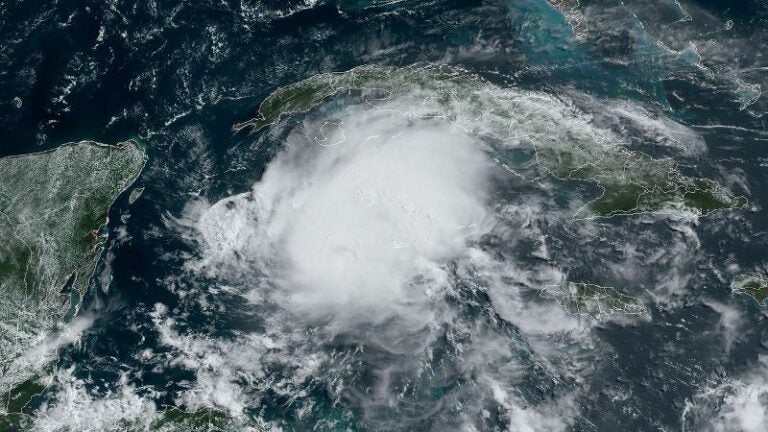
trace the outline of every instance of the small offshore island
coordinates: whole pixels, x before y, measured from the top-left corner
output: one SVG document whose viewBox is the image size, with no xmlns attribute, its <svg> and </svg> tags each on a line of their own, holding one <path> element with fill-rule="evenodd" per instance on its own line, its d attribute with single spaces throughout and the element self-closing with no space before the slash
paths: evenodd
<svg viewBox="0 0 768 432">
<path fill-rule="evenodd" d="M 42 389 L 31 361 L 40 362 L 40 358 L 28 359 L 25 353 L 48 337 L 76 314 L 102 252 L 106 236 L 103 229 L 107 221 L 108 210 L 116 198 L 131 185 L 142 171 L 145 161 L 144 151 L 133 141 L 110 145 L 84 141 L 64 145 L 50 151 L 0 158 L 0 266 L 0 395 L 3 399 L 0 411 L 9 414 L 18 413 L 29 398 Z"/>
</svg>

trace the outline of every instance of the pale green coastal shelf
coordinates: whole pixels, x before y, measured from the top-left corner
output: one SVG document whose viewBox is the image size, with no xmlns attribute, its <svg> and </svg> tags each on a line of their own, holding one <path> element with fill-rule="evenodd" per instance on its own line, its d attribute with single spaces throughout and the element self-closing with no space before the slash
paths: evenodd
<svg viewBox="0 0 768 432">
<path fill-rule="evenodd" d="M 81 142 L 61 146 L 51 151 L 3 158 L 0 161 L 0 271 L 0 395 L 27 379 L 32 373 L 23 361 L 23 355 L 35 340 L 40 340 L 70 312 L 70 300 L 82 298 L 102 251 L 104 237 L 100 229 L 107 221 L 108 209 L 117 196 L 134 182 L 144 166 L 145 158 L 143 150 L 133 141 L 114 145 L 105 145 L 92 142 Z"/>
</svg>

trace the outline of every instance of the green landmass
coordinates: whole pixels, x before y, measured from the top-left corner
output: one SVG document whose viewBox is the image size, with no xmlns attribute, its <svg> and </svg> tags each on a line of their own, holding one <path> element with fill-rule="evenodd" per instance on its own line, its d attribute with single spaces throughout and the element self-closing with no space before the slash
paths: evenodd
<svg viewBox="0 0 768 432">
<path fill-rule="evenodd" d="M 119 421 L 115 428 L 110 430 L 129 432 L 143 432 L 147 431 L 160 432 L 227 432 L 249 430 L 246 424 L 233 419 L 223 412 L 214 408 L 204 408 L 190 412 L 174 407 L 161 412 L 147 412 L 145 419 L 126 419 Z M 31 430 L 33 418 L 29 415 L 14 411 L 12 414 L 0 415 L 0 431 L 5 432 Z"/>
<path fill-rule="evenodd" d="M 38 377 L 34 376 L 17 385 L 6 394 L 1 397 L 6 410 L 9 413 L 21 413 L 22 408 L 29 402 L 32 397 L 42 392 L 46 387 L 40 383 Z"/>
<path fill-rule="evenodd" d="M 5 394 L 0 395 L 0 404 L 5 411 L 0 412 L 0 431 L 19 431 L 28 429 L 29 417 L 21 411 L 35 396 L 42 393 L 46 387 L 40 380 L 39 376 L 35 375 L 20 383 L 18 383 Z"/>
<path fill-rule="evenodd" d="M 586 207 L 576 214 L 576 218 L 608 217 L 618 215 L 683 210 L 694 211 L 698 214 L 705 215 L 714 211 L 746 206 L 747 200 L 743 197 L 736 197 L 718 183 L 708 179 L 697 179 L 684 176 L 677 171 L 677 165 L 672 159 L 653 159 L 643 155 L 628 152 L 627 159 L 639 159 L 643 169 L 627 170 L 622 173 L 618 173 L 611 169 L 612 165 L 604 162 L 595 169 L 603 171 L 598 175 L 591 176 L 571 175 L 567 178 L 587 180 L 597 180 L 604 191 L 602 195 L 589 203 Z"/>
<path fill-rule="evenodd" d="M 604 135 L 595 134 L 595 127 L 586 121 L 579 121 L 575 109 L 566 102 L 546 94 L 498 87 L 478 76 L 460 68 L 438 65 L 419 65 L 400 68 L 366 65 L 344 72 L 320 74 L 276 90 L 262 102 L 254 119 L 234 125 L 235 130 L 250 129 L 257 131 L 279 121 L 283 116 L 307 112 L 337 96 L 362 92 L 360 102 L 373 106 L 384 103 L 396 96 L 421 100 L 414 115 L 427 119 L 442 119 L 470 133 L 490 137 L 510 147 L 528 148 L 533 152 L 538 166 L 557 178 L 592 182 L 602 189 L 602 194 L 574 214 L 575 220 L 641 213 L 666 213 L 686 211 L 704 215 L 714 211 L 744 206 L 747 199 L 735 196 L 715 181 L 686 177 L 679 172 L 676 162 L 671 159 L 655 159 L 641 153 L 628 150 L 606 131 Z"/>
<path fill-rule="evenodd" d="M 603 316 L 616 314 L 635 315 L 646 314 L 647 310 L 641 302 L 630 296 L 623 294 L 611 287 L 605 287 L 593 284 L 566 282 L 559 285 L 553 285 L 543 288 L 540 293 L 541 296 L 556 299 L 568 313 L 576 315 L 587 315 L 597 320 L 601 320 Z"/>
<path fill-rule="evenodd" d="M 19 432 L 27 430 L 30 430 L 29 419 L 26 415 L 16 413 L 12 414 L 0 415 L 0 431 L 7 432 Z"/>
<path fill-rule="evenodd" d="M 205 408 L 189 411 L 185 411 L 177 407 L 169 407 L 162 411 L 148 412 L 146 418 L 122 420 L 115 430 L 127 432 L 144 432 L 148 431 L 159 432 L 227 432 L 249 430 L 254 430 L 241 421 L 233 419 L 223 411 L 213 408 Z"/>
<path fill-rule="evenodd" d="M 104 227 L 109 207 L 119 194 L 132 184 L 143 168 L 145 155 L 136 143 L 128 142 L 113 146 L 90 142 L 62 145 L 52 151 L 0 158 L 0 244 L 0 376 L 0 412 L 17 413 L 30 397 L 41 390 L 35 376 L 34 364 L 45 363 L 41 353 L 30 359 L 23 354 L 36 344 L 55 343 L 48 337 L 77 311 L 80 300 L 85 294 L 105 241 Z"/>
<path fill-rule="evenodd" d="M 165 431 L 203 432 L 233 430 L 235 425 L 233 424 L 232 419 L 223 412 L 212 408 L 207 408 L 189 412 L 174 407 L 163 412 L 160 418 L 151 425 L 151 430 L 160 432 Z"/>
<path fill-rule="evenodd" d="M 764 306 L 766 301 L 768 298 L 768 279 L 758 274 L 740 274 L 734 278 L 731 284 L 731 288 L 734 293 L 747 295 L 753 298 L 759 305 Z"/>
<path fill-rule="evenodd" d="M 256 131 L 275 123 L 285 114 L 294 113 L 305 113 L 327 100 L 344 92 L 363 90 L 371 90 L 375 92 L 374 100 L 379 99 L 381 92 L 390 95 L 395 92 L 416 88 L 423 89 L 432 88 L 438 92 L 444 83 L 465 84 L 479 83 L 479 78 L 467 74 L 462 70 L 443 67 L 430 66 L 401 68 L 373 65 L 364 65 L 346 72 L 339 72 L 320 74 L 299 82 L 278 89 L 267 97 L 259 106 L 258 114 L 255 118 L 242 123 L 235 124 L 233 128 L 238 131 L 245 128 L 251 128 Z"/>
</svg>

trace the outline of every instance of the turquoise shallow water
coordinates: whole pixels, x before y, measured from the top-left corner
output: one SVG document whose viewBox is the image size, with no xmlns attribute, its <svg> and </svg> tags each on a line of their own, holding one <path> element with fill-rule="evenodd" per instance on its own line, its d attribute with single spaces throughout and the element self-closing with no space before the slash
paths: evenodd
<svg viewBox="0 0 768 432">
<path fill-rule="evenodd" d="M 25 405 L 22 430 L 158 430 L 169 409 L 217 413 L 192 421 L 199 430 L 527 430 L 749 430 L 741 415 L 768 411 L 765 309 L 748 296 L 732 294 L 729 283 L 736 273 L 768 273 L 766 201 L 768 197 L 768 142 L 765 58 L 766 5 L 747 1 L 727 7 L 706 2 L 681 2 L 692 20 L 688 22 L 675 2 L 547 2 L 542 0 L 353 2 L 305 1 L 127 2 L 60 1 L 45 7 L 33 0 L 0 6 L 0 59 L 0 155 L 23 154 L 83 139 L 110 143 L 132 138 L 147 146 L 148 165 L 135 186 L 145 190 L 133 204 L 122 195 L 110 210 L 110 239 L 80 314 L 94 320 L 77 342 L 58 347 L 59 363 L 44 371 L 52 384 Z M 515 227 L 477 241 L 497 267 L 444 265 L 451 289 L 416 317 L 442 316 L 423 327 L 402 325 L 411 315 L 366 321 L 347 327 L 330 317 L 305 322 L 302 314 L 283 314 L 282 305 L 254 302 L 252 288 L 272 275 L 254 256 L 235 255 L 215 269 L 236 268 L 235 276 L 195 268 L 207 254 L 193 228 L 199 209 L 252 189 L 278 155 L 315 124 L 342 117 L 357 95 L 340 96 L 317 110 L 284 118 L 278 125 L 257 133 L 233 132 L 231 125 L 255 117 L 260 102 L 276 89 L 324 72 L 344 71 L 365 63 L 405 66 L 420 62 L 449 64 L 472 70 L 499 87 L 541 91 L 571 106 L 583 124 L 614 133 L 628 149 L 677 160 L 683 174 L 713 179 L 750 200 L 750 207 L 694 220 L 641 215 L 573 225 L 574 206 L 601 193 L 595 185 L 534 176 L 491 191 L 489 196 L 513 207 L 502 212 Z M 612 286 L 640 300 L 649 310 L 643 319 L 597 321 L 569 316 L 538 292 L 556 270 L 572 281 Z M 532 152 L 510 149 L 506 162 L 512 167 L 531 170 Z M 178 430 L 191 430 L 190 423 L 167 422 Z M 250 209 L 247 200 L 230 206 Z"/>
</svg>

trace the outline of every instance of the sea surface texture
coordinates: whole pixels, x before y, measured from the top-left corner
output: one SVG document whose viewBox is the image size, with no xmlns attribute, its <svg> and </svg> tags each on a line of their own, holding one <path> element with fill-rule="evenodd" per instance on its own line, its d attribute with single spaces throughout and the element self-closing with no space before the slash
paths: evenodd
<svg viewBox="0 0 768 432">
<path fill-rule="evenodd" d="M 768 91 L 768 2 L 759 0 L 0 0 L 0 432 L 225 431 L 613 432 L 617 431 L 762 432 L 768 430 Z"/>
</svg>

